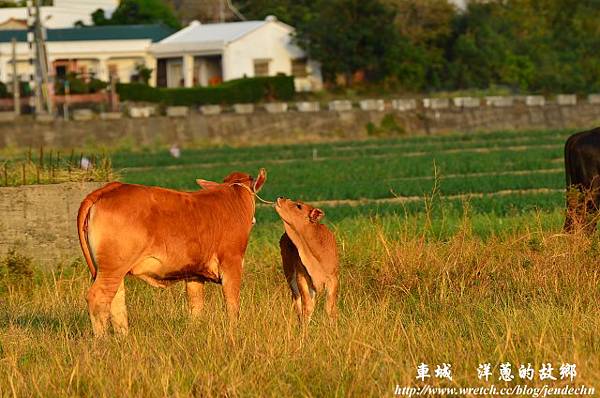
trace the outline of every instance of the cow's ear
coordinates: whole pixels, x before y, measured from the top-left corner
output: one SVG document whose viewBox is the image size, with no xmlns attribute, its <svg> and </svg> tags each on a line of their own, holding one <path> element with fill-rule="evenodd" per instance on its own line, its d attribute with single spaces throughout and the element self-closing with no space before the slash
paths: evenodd
<svg viewBox="0 0 600 398">
<path fill-rule="evenodd" d="M 309 213 L 309 218 L 310 222 L 314 223 L 318 223 L 325 215 L 324 211 L 320 209 L 316 208 L 313 208 Z"/>
<path fill-rule="evenodd" d="M 201 179 L 197 179 L 196 182 L 198 185 L 204 189 L 209 189 L 214 188 L 219 186 L 220 184 L 215 182 Z"/>
<path fill-rule="evenodd" d="M 253 186 L 253 190 L 255 193 L 259 192 L 262 187 L 266 181 L 267 177 L 267 173 L 266 169 L 262 168 L 261 168 Z"/>
</svg>

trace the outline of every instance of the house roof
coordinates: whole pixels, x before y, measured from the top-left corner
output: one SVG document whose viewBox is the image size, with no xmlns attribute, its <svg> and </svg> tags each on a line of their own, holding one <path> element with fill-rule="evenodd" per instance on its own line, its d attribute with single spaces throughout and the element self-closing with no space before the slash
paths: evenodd
<svg viewBox="0 0 600 398">
<path fill-rule="evenodd" d="M 227 43 L 233 41 L 266 24 L 266 21 L 251 21 L 207 24 L 202 24 L 195 20 L 185 28 L 162 40 L 160 44 L 177 43 L 217 42 Z"/>
<path fill-rule="evenodd" d="M 235 41 L 248 34 L 270 23 L 275 23 L 292 31 L 292 27 L 277 21 L 276 17 L 270 16 L 262 21 L 250 21 L 202 24 L 198 21 L 194 21 L 181 30 L 153 45 L 151 51 L 155 53 L 164 53 L 176 51 L 220 51 L 229 43 Z"/>
<path fill-rule="evenodd" d="M 122 40 L 132 40 L 149 39 L 153 42 L 157 42 L 167 37 L 173 33 L 173 29 L 159 24 L 153 25 L 125 25 L 103 26 L 68 28 L 47 30 L 47 42 L 85 41 Z M 25 42 L 27 39 L 27 30 L 0 30 L 0 42 L 10 42 L 14 36 L 20 42 Z"/>
</svg>

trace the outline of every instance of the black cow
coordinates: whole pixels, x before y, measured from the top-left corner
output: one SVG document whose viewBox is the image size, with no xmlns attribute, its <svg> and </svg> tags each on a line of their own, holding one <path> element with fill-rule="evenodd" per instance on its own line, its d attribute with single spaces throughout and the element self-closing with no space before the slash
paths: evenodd
<svg viewBox="0 0 600 398">
<path fill-rule="evenodd" d="M 567 212 L 564 227 L 565 232 L 571 232 L 578 226 L 582 226 L 588 234 L 596 230 L 598 208 L 600 204 L 600 127 L 590 130 L 574 134 L 567 139 L 564 150 L 567 193 Z"/>
</svg>

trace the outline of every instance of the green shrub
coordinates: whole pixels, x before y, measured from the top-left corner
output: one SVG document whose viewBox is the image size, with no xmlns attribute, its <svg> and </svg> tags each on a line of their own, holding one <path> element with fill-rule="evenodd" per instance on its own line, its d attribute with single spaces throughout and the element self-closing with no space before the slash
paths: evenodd
<svg viewBox="0 0 600 398">
<path fill-rule="evenodd" d="M 291 100 L 295 93 L 293 77 L 280 75 L 271 77 L 243 78 L 226 82 L 218 86 L 210 87 L 178 88 L 153 88 L 141 83 L 118 84 L 117 89 L 122 101 L 158 102 L 167 105 L 177 105 L 186 106 L 210 104 L 252 103 L 256 102 L 278 100 L 282 101 Z"/>
<path fill-rule="evenodd" d="M 91 78 L 89 82 L 87 83 L 88 85 L 88 92 L 91 93 L 95 93 L 103 90 L 107 88 L 108 84 L 108 83 L 96 78 Z"/>
<path fill-rule="evenodd" d="M 65 95 L 65 84 L 68 83 L 70 94 L 82 94 L 95 93 L 105 89 L 109 84 L 105 82 L 93 77 L 88 82 L 75 72 L 69 72 L 65 79 L 57 80 L 55 84 L 55 92 L 60 95 Z"/>
<path fill-rule="evenodd" d="M 132 83 L 126 84 L 119 83 L 117 86 L 117 91 L 119 95 L 121 100 L 125 101 L 128 100 L 132 101 L 149 102 L 161 102 L 161 94 L 159 89 L 140 83 Z"/>
<path fill-rule="evenodd" d="M 6 98 L 10 96 L 8 92 L 6 84 L 0 82 L 0 98 Z"/>
<path fill-rule="evenodd" d="M 30 280 L 33 275 L 33 267 L 31 258 L 20 254 L 16 253 L 14 249 L 10 249 L 6 256 L 0 260 L 0 287 L 3 285 L 13 285 L 11 286 L 19 285 Z"/>
<path fill-rule="evenodd" d="M 379 126 L 369 121 L 365 127 L 367 131 L 367 136 L 379 136 L 400 135 L 405 134 L 405 131 L 401 125 L 399 125 L 394 115 L 390 113 L 385 115 L 382 119 Z"/>
</svg>

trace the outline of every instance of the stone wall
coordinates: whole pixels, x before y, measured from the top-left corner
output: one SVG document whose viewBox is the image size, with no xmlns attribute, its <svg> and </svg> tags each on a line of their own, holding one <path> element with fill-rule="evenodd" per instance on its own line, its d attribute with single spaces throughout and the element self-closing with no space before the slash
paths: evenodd
<svg viewBox="0 0 600 398">
<path fill-rule="evenodd" d="M 19 253 L 30 257 L 44 266 L 51 266 L 57 262 L 77 258 L 80 254 L 79 244 L 76 223 L 77 214 L 81 202 L 86 195 L 104 184 L 96 182 L 88 183 L 66 183 L 62 184 L 10 187 L 0 187 L 0 258 L 13 247 Z"/>
<path fill-rule="evenodd" d="M 43 145 L 58 148 L 67 148 L 98 144 L 103 145 L 125 144 L 130 145 L 140 145 L 202 143 L 235 143 L 296 142 L 311 139 L 348 138 L 363 138 L 367 136 L 367 124 L 378 126 L 386 115 L 392 115 L 399 127 L 409 134 L 435 134 L 456 131 L 462 132 L 562 128 L 584 129 L 600 124 L 600 101 L 591 96 L 588 100 L 574 101 L 572 96 L 559 97 L 555 100 L 549 101 L 540 96 L 522 97 L 489 97 L 484 101 L 467 97 L 450 100 L 437 99 L 385 101 L 381 100 L 361 101 L 357 107 L 348 101 L 342 106 L 338 104 L 330 109 L 324 110 L 320 107 L 295 108 L 277 113 L 256 109 L 246 114 L 233 112 L 213 114 L 201 111 L 171 112 L 180 116 L 121 117 L 117 118 L 94 118 L 90 120 L 66 121 L 58 119 L 42 121 L 22 118 L 12 121 L 0 122 L 0 147 L 22 147 Z"/>
</svg>

